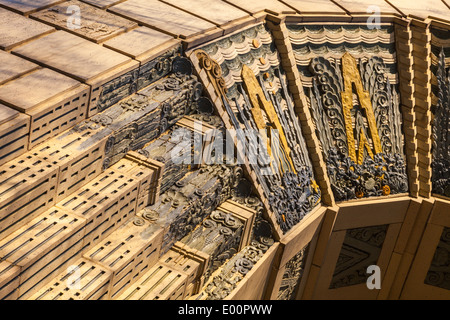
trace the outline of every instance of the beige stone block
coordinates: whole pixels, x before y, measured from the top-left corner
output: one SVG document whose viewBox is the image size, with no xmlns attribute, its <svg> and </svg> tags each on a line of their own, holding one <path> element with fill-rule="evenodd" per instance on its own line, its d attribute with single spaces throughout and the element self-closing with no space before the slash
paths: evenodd
<svg viewBox="0 0 450 320">
<path fill-rule="evenodd" d="M 397 14 L 399 13 L 395 8 L 391 6 L 383 0 L 360 0 L 356 2 L 349 0 L 335 0 L 334 2 L 338 5 L 345 9 L 348 13 L 352 14 L 367 14 L 368 8 L 371 6 L 376 6 L 380 9 L 380 14 Z"/>
<path fill-rule="evenodd" d="M 220 26 L 220 28 L 224 30 L 224 31 L 223 35 L 227 35 L 239 30 L 241 30 L 251 25 L 256 23 L 256 21 L 254 17 L 250 16 L 251 17 L 247 17 L 239 19 L 233 21 Z"/>
<path fill-rule="evenodd" d="M 4 105 L 0 104 L 0 135 L 3 139 L 0 139 L 0 165 L 19 156 L 28 150 L 28 144 L 30 128 L 30 117 Z"/>
<path fill-rule="evenodd" d="M 220 0 L 196 0 L 195 5 L 189 0 L 164 0 L 164 2 L 169 4 L 182 10 L 190 13 L 195 16 L 197 16 L 216 25 L 216 26 L 220 26 L 229 22 L 249 16 L 246 12 L 239 9 L 227 3 Z"/>
<path fill-rule="evenodd" d="M 21 16 L 21 15 L 0 7 L 0 49 L 6 50 L 10 50 L 15 47 L 28 41 L 35 39 L 40 36 L 53 32 L 55 29 L 47 25 L 31 19 Z"/>
<path fill-rule="evenodd" d="M 65 0 L 17 0 L 13 1 L 9 0 L 0 0 L 0 5 L 22 14 L 27 15 L 31 13 L 48 7 L 55 4 L 63 2 Z"/>
<path fill-rule="evenodd" d="M 425 19 L 429 17 L 436 17 L 441 19 L 448 20 L 450 14 L 450 10 L 443 2 L 438 0 L 422 1 L 416 1 L 412 2 L 407 0 L 390 0 L 390 3 L 398 9 L 402 13 L 406 16 L 410 15 L 415 16 L 421 19 Z"/>
<path fill-rule="evenodd" d="M 316 1 L 310 0 L 285 0 L 284 3 L 292 7 L 298 12 L 302 14 L 307 13 L 313 13 L 328 14 L 328 13 L 345 15 L 345 11 L 331 1 L 323 0 Z"/>
<path fill-rule="evenodd" d="M 253 14 L 264 10 L 271 13 L 281 14 L 283 13 L 287 14 L 288 13 L 295 13 L 295 10 L 279 1 L 265 0 L 226 0 L 224 1 L 235 6 L 248 13 Z"/>
<path fill-rule="evenodd" d="M 113 6 L 108 9 L 110 11 L 133 20 L 141 24 L 169 34 L 173 36 L 179 36 L 185 39 L 186 38 L 202 33 L 214 28 L 215 25 L 198 17 L 181 10 L 162 2 L 155 0 L 129 0 Z"/>
<path fill-rule="evenodd" d="M 0 50 L 0 86 L 6 82 L 14 79 L 39 68 L 39 66 L 31 62 L 26 60 L 4 51 Z"/>
<path fill-rule="evenodd" d="M 86 39 L 99 43 L 118 35 L 133 28 L 137 27 L 137 23 L 123 18 L 88 4 L 75 0 L 71 0 L 31 14 L 31 16 L 35 19 L 75 34 Z M 69 9 L 76 6 L 80 11 L 80 26 L 73 26 L 76 22 L 72 21 L 73 17 L 73 12 Z"/>
<path fill-rule="evenodd" d="M 106 9 L 113 5 L 126 1 L 127 0 L 81 0 L 81 1 L 92 5 L 98 7 L 102 9 Z"/>
<path fill-rule="evenodd" d="M 125 56 L 103 47 L 81 38 L 63 31 L 58 31 L 29 43 L 14 50 L 13 53 L 45 65 L 58 70 L 73 77 L 85 82 L 90 80 L 97 76 L 102 75 L 109 71 L 131 61 L 131 58 Z"/>
<path fill-rule="evenodd" d="M 122 34 L 104 42 L 103 46 L 116 51 L 120 53 L 131 57 L 143 63 L 145 63 L 155 58 L 159 55 L 180 43 L 180 41 L 174 39 L 174 37 L 146 27 L 139 27 L 128 32 Z"/>
<path fill-rule="evenodd" d="M 340 208 L 335 224 L 334 230 L 343 230 L 366 226 L 400 223 L 403 221 L 411 201 L 409 197 L 398 197 L 394 198 L 373 199 L 367 200 L 357 200 L 353 202 L 342 203 L 338 204 Z"/>
</svg>

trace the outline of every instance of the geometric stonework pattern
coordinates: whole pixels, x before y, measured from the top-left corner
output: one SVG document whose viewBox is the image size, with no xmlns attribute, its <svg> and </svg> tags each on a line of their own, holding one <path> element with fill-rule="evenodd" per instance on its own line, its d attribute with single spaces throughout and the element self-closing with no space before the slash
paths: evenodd
<svg viewBox="0 0 450 320">
<path fill-rule="evenodd" d="M 388 225 L 377 226 L 351 229 L 347 230 L 341 250 L 329 289 L 334 289 L 363 283 L 367 281 L 367 268 L 371 265 L 376 265 L 387 233 Z"/>
<path fill-rule="evenodd" d="M 296 293 L 302 277 L 303 276 L 306 260 L 309 250 L 309 243 L 299 252 L 287 262 L 285 266 L 285 270 L 280 286 L 278 293 L 277 300 L 296 300 Z"/>
<path fill-rule="evenodd" d="M 426 277 L 424 283 L 429 285 L 438 287 L 450 290 L 450 228 L 444 228 L 443 232 L 441 236 L 440 241 L 437 247 L 432 261 Z"/>
</svg>

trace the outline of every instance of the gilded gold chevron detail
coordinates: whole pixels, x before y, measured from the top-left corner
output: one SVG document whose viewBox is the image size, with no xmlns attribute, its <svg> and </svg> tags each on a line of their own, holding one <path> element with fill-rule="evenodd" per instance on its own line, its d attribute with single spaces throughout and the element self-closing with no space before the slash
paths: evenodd
<svg viewBox="0 0 450 320">
<path fill-rule="evenodd" d="M 355 143 L 352 120 L 351 111 L 353 107 L 353 85 L 355 86 L 357 95 L 358 95 L 361 106 L 365 111 L 375 154 L 381 153 L 382 149 L 375 118 L 372 106 L 369 92 L 364 89 L 355 58 L 350 53 L 345 53 L 342 58 L 342 68 L 345 90 L 345 91 L 341 93 L 342 101 L 342 105 L 345 124 L 349 157 L 355 162 L 362 164 L 362 160 L 359 161 L 365 145 L 368 150 L 370 149 L 366 138 L 363 132 L 359 138 L 365 140 L 363 145 L 359 144 L 359 159 L 357 159 L 355 147 Z M 369 154 L 373 158 L 373 154 L 370 150 Z"/>
<path fill-rule="evenodd" d="M 369 156 L 373 159 L 374 157 L 373 153 L 369 145 L 366 137 L 362 128 L 361 127 L 360 134 L 360 138 L 358 152 L 358 161 L 357 163 L 361 165 L 363 163 L 364 159 L 364 148 L 366 148 Z"/>
<path fill-rule="evenodd" d="M 294 166 L 290 154 L 290 150 L 285 136 L 284 131 L 277 114 L 272 103 L 266 99 L 263 91 L 252 70 L 247 66 L 243 64 L 242 73 L 242 77 L 244 81 L 245 88 L 249 96 L 252 107 L 251 111 L 259 130 L 268 128 L 264 122 L 261 110 L 261 105 L 268 117 L 268 119 L 273 126 L 278 131 L 281 143 L 286 155 L 291 171 L 295 172 Z M 270 150 L 269 145 L 267 150 Z"/>
</svg>

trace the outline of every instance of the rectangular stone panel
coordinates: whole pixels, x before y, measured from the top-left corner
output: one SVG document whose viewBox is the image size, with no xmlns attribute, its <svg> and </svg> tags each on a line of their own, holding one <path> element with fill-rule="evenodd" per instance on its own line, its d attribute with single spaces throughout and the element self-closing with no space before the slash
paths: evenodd
<svg viewBox="0 0 450 320">
<path fill-rule="evenodd" d="M 139 63 L 126 56 L 106 48 L 82 38 L 63 31 L 58 31 L 15 49 L 14 53 L 49 67 L 72 77 L 87 84 L 91 85 L 91 92 L 88 113 L 88 117 L 96 114 L 99 110 L 103 110 L 127 96 L 131 94 L 135 91 L 133 84 L 137 77 Z"/>
<path fill-rule="evenodd" d="M 277 13 L 295 13 L 295 10 L 279 1 L 267 0 L 226 0 L 224 1 L 236 6 L 248 12 L 253 13 L 266 10 L 271 11 Z"/>
<path fill-rule="evenodd" d="M 220 0 L 196 0 L 194 4 L 191 0 L 165 0 L 165 2 L 181 9 L 194 15 L 196 15 L 206 20 L 219 26 L 235 20 L 243 18 L 248 17 L 247 13 Z"/>
<path fill-rule="evenodd" d="M 103 9 L 105 9 L 113 5 L 126 1 L 127 0 L 81 0 L 84 2 L 100 8 Z"/>
<path fill-rule="evenodd" d="M 27 114 L 31 117 L 30 140 L 29 149 L 38 144 L 63 131 L 68 129 L 77 123 L 86 118 L 86 114 L 89 95 L 89 87 L 73 79 L 56 72 L 49 69 L 40 69 L 22 77 L 7 83 L 0 87 L 0 101 L 23 113 Z"/>
<path fill-rule="evenodd" d="M 90 260 L 108 270 L 111 271 L 112 276 L 111 280 L 110 295 L 108 298 L 113 299 L 138 280 L 136 278 L 142 269 L 150 269 L 159 259 L 162 236 L 162 229 L 150 224 L 139 218 L 133 218 L 128 221 L 121 227 L 104 239 L 100 243 L 83 255 L 85 259 Z"/>
<path fill-rule="evenodd" d="M 137 23 L 126 19 L 79 1 L 72 0 L 51 7 L 32 14 L 31 17 L 78 35 L 89 40 L 99 43 L 118 35 L 133 28 L 137 27 Z M 80 25 L 77 25 L 74 16 L 76 12 L 68 9 L 72 7 L 78 7 L 80 11 Z"/>
<path fill-rule="evenodd" d="M 58 3 L 64 2 L 64 0 L 13 0 L 15 1 L 7 0 L 0 0 L 0 6 L 6 7 L 22 14 L 27 15 L 31 13 L 45 8 Z"/>
<path fill-rule="evenodd" d="M 54 28 L 42 23 L 22 16 L 6 9 L 0 8 L 0 48 L 4 50 L 9 50 L 14 47 L 40 36 L 54 31 Z"/>
<path fill-rule="evenodd" d="M 286 0 L 283 2 L 294 8 L 302 14 L 313 13 L 328 14 L 326 13 L 339 14 L 345 14 L 345 11 L 331 1 L 327 0 Z"/>
<path fill-rule="evenodd" d="M 0 50 L 0 85 L 6 82 L 16 78 L 34 70 L 36 70 L 39 66 L 31 62 L 26 60 L 4 51 Z"/>
<path fill-rule="evenodd" d="M 335 3 L 341 6 L 351 14 L 363 14 L 367 13 L 371 14 L 386 13 L 399 14 L 399 12 L 393 7 L 383 0 L 360 0 L 356 1 L 346 0 L 334 0 Z M 374 10 L 379 10 L 379 12 L 375 12 Z"/>
<path fill-rule="evenodd" d="M 421 19 L 425 19 L 429 17 L 434 17 L 447 20 L 450 18 L 450 10 L 442 1 L 438 0 L 417 1 L 399 0 L 390 0 L 390 3 L 401 12 L 405 15 L 410 15 L 418 17 Z"/>
<path fill-rule="evenodd" d="M 147 27 L 138 27 L 138 28 L 113 38 L 105 42 L 104 46 L 111 49 L 131 57 L 140 61 L 140 62 L 144 62 L 148 61 L 148 55 L 162 47 L 165 49 L 170 47 L 179 42 L 174 37 Z"/>
<path fill-rule="evenodd" d="M 100 299 L 104 296 L 109 294 L 108 289 L 110 284 L 111 272 L 97 264 L 85 259 L 80 259 L 69 268 L 59 275 L 48 284 L 29 298 L 31 300 L 95 300 Z M 80 277 L 76 278 L 77 273 Z"/>
<path fill-rule="evenodd" d="M 175 36 L 180 36 L 184 38 L 196 35 L 214 28 L 213 24 L 190 14 L 175 8 L 167 4 L 154 0 L 131 0 L 112 6 L 108 10 L 136 21 L 143 25 L 148 26 Z"/>
<path fill-rule="evenodd" d="M 58 31 L 13 50 L 14 53 L 67 74 L 81 81 L 86 82 L 104 74 L 123 65 L 131 60 L 130 58 L 76 36 L 63 31 Z"/>
</svg>

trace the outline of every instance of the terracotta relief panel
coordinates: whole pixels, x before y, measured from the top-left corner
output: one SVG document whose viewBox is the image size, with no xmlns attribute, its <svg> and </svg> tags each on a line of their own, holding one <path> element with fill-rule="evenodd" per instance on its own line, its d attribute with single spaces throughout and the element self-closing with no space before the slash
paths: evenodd
<svg viewBox="0 0 450 320">
<path fill-rule="evenodd" d="M 343 244 L 338 258 L 330 285 L 329 289 L 335 289 L 363 283 L 367 281 L 368 276 L 366 272 L 368 267 L 372 265 L 376 265 L 387 233 L 388 225 L 376 226 L 351 229 L 347 230 Z"/>
<path fill-rule="evenodd" d="M 209 80 L 220 99 L 236 133 L 238 154 L 243 150 L 252 170 L 256 174 L 256 179 L 276 216 L 276 221 L 283 232 L 287 232 L 320 202 L 321 197 L 319 188 L 314 178 L 311 164 L 296 114 L 294 112 L 292 97 L 287 88 L 287 79 L 271 34 L 264 24 L 261 24 L 204 46 L 194 52 L 202 70 L 206 72 Z"/>
<path fill-rule="evenodd" d="M 384 25 L 377 29 L 368 29 L 366 25 L 288 25 L 289 35 L 297 65 L 325 160 L 336 202 L 359 198 L 404 193 L 408 191 L 401 117 L 395 47 L 394 30 L 392 25 Z"/>
<path fill-rule="evenodd" d="M 295 300 L 297 291 L 304 272 L 306 261 L 307 256 L 309 251 L 310 244 L 308 244 L 286 263 L 284 272 L 279 289 L 277 297 L 277 300 Z"/>
<path fill-rule="evenodd" d="M 431 63 L 432 79 L 431 83 L 432 91 L 432 165 L 432 193 L 450 197 L 450 30 L 446 30 L 438 28 L 431 28 L 432 35 L 431 48 Z"/>
</svg>

